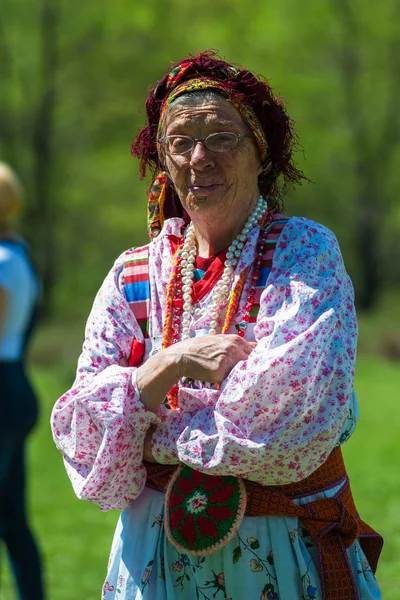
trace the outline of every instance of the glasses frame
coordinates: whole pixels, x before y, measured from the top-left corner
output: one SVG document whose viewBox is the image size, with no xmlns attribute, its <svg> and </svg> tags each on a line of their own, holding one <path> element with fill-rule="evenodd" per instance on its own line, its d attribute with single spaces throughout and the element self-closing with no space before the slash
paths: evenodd
<svg viewBox="0 0 400 600">
<path fill-rule="evenodd" d="M 244 134 L 239 134 L 232 132 L 216 132 L 200 138 L 194 138 L 188 135 L 180 135 L 176 134 L 170 135 L 166 135 L 159 139 L 159 143 L 163 148 L 165 153 L 171 156 L 182 156 L 191 152 L 192 152 L 198 142 L 203 142 L 206 149 L 212 152 L 219 153 L 223 153 L 228 152 L 234 150 L 237 146 L 240 140 L 244 138 L 251 138 L 252 136 Z M 228 150 L 214 150 L 208 147 L 207 140 L 211 137 L 222 134 L 226 134 L 231 135 L 236 137 L 236 142 L 234 146 Z M 183 152 L 173 154 L 167 151 L 165 144 L 167 138 L 183 138 L 191 140 L 192 146 L 187 150 Z"/>
</svg>

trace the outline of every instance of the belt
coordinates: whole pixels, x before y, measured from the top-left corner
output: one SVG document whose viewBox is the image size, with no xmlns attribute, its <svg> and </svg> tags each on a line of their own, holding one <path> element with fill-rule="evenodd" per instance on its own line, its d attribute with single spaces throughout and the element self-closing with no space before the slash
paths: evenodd
<svg viewBox="0 0 400 600">
<path fill-rule="evenodd" d="M 358 538 L 374 574 L 383 544 L 383 538 L 368 525 L 360 519 L 355 506 L 343 460 L 341 449 L 337 448 L 330 455 L 323 465 L 302 481 L 285 485 L 273 486 L 265 486 L 243 479 L 247 497 L 245 515 L 249 517 L 258 516 L 293 516 L 299 518 L 313 541 L 318 551 L 322 600 L 359 600 L 359 595 L 346 551 Z M 177 466 L 164 465 L 144 462 L 147 472 L 147 486 L 164 492 Z M 332 497 L 311 501 L 298 506 L 293 500 L 326 491 L 341 484 L 340 490 Z"/>
</svg>

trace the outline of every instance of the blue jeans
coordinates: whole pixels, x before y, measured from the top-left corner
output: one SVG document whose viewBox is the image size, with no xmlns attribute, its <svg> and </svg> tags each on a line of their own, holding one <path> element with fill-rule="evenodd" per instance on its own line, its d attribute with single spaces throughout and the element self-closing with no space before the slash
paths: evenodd
<svg viewBox="0 0 400 600">
<path fill-rule="evenodd" d="M 25 501 L 25 439 L 35 422 L 37 414 L 36 398 L 28 381 L 21 363 L 0 363 L 0 382 L 1 387 L 0 404 L 0 418 L 2 422 L 0 426 L 0 537 L 7 550 L 18 591 L 20 600 L 43 600 L 44 596 L 43 587 L 41 562 L 37 545 L 28 524 Z"/>
</svg>

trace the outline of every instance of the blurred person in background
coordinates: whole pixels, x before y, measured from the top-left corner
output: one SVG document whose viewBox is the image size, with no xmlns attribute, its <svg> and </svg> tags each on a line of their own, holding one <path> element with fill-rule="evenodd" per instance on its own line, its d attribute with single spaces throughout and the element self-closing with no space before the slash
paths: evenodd
<svg viewBox="0 0 400 600">
<path fill-rule="evenodd" d="M 26 438 L 36 424 L 38 413 L 38 403 L 27 374 L 25 364 L 27 345 L 35 324 L 37 303 L 40 287 L 27 244 L 14 230 L 13 221 L 20 211 L 22 196 L 22 187 L 15 174 L 8 165 L 0 162 L 0 405 L 1 409 L 0 424 L 0 537 L 6 547 L 19 595 L 20 600 L 40 600 L 44 599 L 41 561 L 37 545 L 28 522 L 25 494 L 26 481 L 25 462 Z"/>
<path fill-rule="evenodd" d="M 345 269 L 335 235 L 323 226 L 300 217 L 286 218 L 282 213 L 283 190 L 278 183 L 299 184 L 305 178 L 292 161 L 296 137 L 287 111 L 264 79 L 219 59 L 209 50 L 173 65 L 150 94 L 146 102 L 147 124 L 134 141 L 133 154 L 140 158 L 143 176 L 148 166 L 154 174 L 148 205 L 150 244 L 121 254 L 97 295 L 87 326 L 86 336 L 74 386 L 56 402 L 52 417 L 53 434 L 78 497 L 96 502 L 103 510 L 122 509 L 114 540 L 102 596 L 107 600 L 188 600 L 219 597 L 234 600 L 377 600 L 382 597 L 374 575 L 382 543 L 381 537 L 357 516 L 341 452 L 341 444 L 354 432 L 358 409 L 353 389 L 357 334 L 353 287 Z"/>
</svg>

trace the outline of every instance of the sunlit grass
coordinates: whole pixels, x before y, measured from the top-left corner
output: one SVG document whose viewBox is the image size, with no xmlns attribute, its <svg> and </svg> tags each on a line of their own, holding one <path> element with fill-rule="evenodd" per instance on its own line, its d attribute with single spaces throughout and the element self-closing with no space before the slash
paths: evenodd
<svg viewBox="0 0 400 600">
<path fill-rule="evenodd" d="M 48 423 L 52 406 L 55 400 L 72 382 L 72 368 L 58 367 L 34 367 L 33 376 L 42 404 L 40 424 L 30 440 L 29 466 L 30 476 L 29 494 L 33 526 L 39 538 L 45 560 L 47 585 L 50 600 L 99 600 L 114 528 L 118 516 L 116 512 L 103 513 L 94 505 L 76 499 L 64 470 L 61 457 L 53 444 Z M 400 600 L 400 510 L 399 506 L 400 472 L 398 465 L 398 434 L 400 423 L 398 400 L 400 385 L 400 369 L 398 363 L 390 363 L 371 357 L 359 357 L 356 378 L 356 387 L 361 406 L 361 418 L 354 437 L 343 447 L 358 509 L 362 517 L 385 537 L 385 545 L 378 572 L 378 576 L 385 600 Z M 0 590 L 0 600 L 14 600 L 14 591 L 7 576 Z"/>
<path fill-rule="evenodd" d="M 351 481 L 356 504 L 362 518 L 384 536 L 385 542 L 377 576 L 381 585 L 384 600 L 400 600 L 400 470 L 398 465 L 400 418 L 399 401 L 400 379 L 400 363 L 389 363 L 374 357 L 362 357 L 358 360 L 356 376 L 356 390 L 359 398 L 361 415 L 355 434 L 344 447 L 344 454 Z"/>
</svg>

